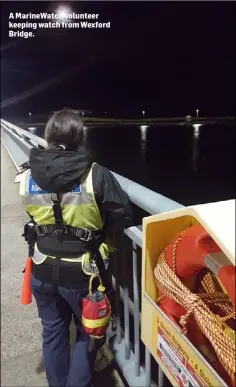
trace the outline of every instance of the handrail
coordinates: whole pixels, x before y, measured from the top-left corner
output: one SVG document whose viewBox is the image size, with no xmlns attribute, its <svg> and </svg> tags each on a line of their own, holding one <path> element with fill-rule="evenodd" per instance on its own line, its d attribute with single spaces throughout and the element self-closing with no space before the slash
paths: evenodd
<svg viewBox="0 0 236 387">
<path fill-rule="evenodd" d="M 129 197 L 131 202 L 150 214 L 156 214 L 177 209 L 183 207 L 182 205 L 173 200 L 155 192 L 135 182 L 112 171 L 111 171 L 116 178 L 120 184 L 123 190 L 127 193 Z M 47 147 L 46 141 L 40 137 L 20 128 L 13 124 L 1 119 L 1 124 L 8 132 L 14 131 L 19 135 L 34 141 L 37 144 L 45 148 Z"/>
<path fill-rule="evenodd" d="M 1 125 L 4 125 L 4 129 L 10 131 L 15 131 L 20 135 L 24 135 L 24 137 L 25 137 L 36 142 L 37 143 L 41 146 L 45 148 L 47 147 L 47 144 L 45 140 L 40 137 L 29 132 L 21 128 L 17 127 L 17 126 L 2 119 L 1 120 Z"/>
</svg>

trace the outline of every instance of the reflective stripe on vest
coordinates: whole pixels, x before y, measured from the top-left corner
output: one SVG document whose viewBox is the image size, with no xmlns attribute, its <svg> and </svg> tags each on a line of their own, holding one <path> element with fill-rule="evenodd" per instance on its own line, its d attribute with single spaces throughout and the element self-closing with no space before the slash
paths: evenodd
<svg viewBox="0 0 236 387">
<path fill-rule="evenodd" d="M 61 203 L 63 218 L 67 225 L 77 228 L 85 228 L 91 230 L 100 230 L 103 228 L 103 224 L 99 210 L 94 195 L 92 177 L 92 172 L 93 164 L 87 175 L 81 180 L 81 184 L 71 192 L 65 193 L 62 197 Z M 20 185 L 20 194 L 25 210 L 33 217 L 35 222 L 39 225 L 55 224 L 52 206 L 51 193 L 48 193 L 40 189 L 31 178 L 30 170 L 24 171 L 24 176 L 21 180 Z M 82 262 L 82 266 L 85 273 L 89 275 L 94 273 L 94 268 L 89 259 L 90 255 L 88 251 L 82 257 L 74 258 L 62 258 L 63 261 L 78 262 Z M 106 262 L 109 255 L 113 250 L 105 241 L 100 247 L 100 251 L 103 258 Z M 33 259 L 36 264 L 40 264 L 44 262 L 47 256 L 41 254 L 35 245 L 35 253 Z"/>
<path fill-rule="evenodd" d="M 90 260 L 90 256 L 89 252 L 88 252 L 77 258 L 62 258 L 62 261 L 83 263 L 82 264 L 82 268 L 85 274 L 90 275 L 94 274 L 98 274 L 98 272 L 96 266 Z M 104 261 L 105 267 L 107 267 L 109 263 L 109 255 L 112 251 L 113 253 L 113 248 L 106 243 L 102 243 L 99 249 Z M 46 256 L 38 251 L 37 245 L 35 245 L 33 260 L 35 264 L 42 264 L 46 259 L 48 257 L 52 259 L 56 258 L 51 256 Z"/>
</svg>

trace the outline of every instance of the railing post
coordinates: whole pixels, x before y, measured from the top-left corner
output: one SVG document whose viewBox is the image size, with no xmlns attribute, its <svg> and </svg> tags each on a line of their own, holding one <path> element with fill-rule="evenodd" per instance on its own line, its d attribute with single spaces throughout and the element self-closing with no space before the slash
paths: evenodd
<svg viewBox="0 0 236 387">
<path fill-rule="evenodd" d="M 151 385 L 151 354 L 146 346 L 145 347 L 145 387 L 150 387 Z"/>
<path fill-rule="evenodd" d="M 134 343 L 135 365 L 135 375 L 138 376 L 140 375 L 140 331 L 139 310 L 139 300 L 138 279 L 138 275 L 137 254 L 137 244 L 134 242 L 132 243 L 133 247 L 133 286 L 134 308 Z"/>
<path fill-rule="evenodd" d="M 164 387 L 164 373 L 160 366 L 159 365 L 158 372 L 158 387 Z"/>
<path fill-rule="evenodd" d="M 126 262 L 124 258 L 124 250 L 122 247 L 122 265 L 123 269 L 124 287 L 124 325 L 125 345 L 125 358 L 127 361 L 130 357 L 130 330 L 129 301 L 129 290 L 127 284 L 127 271 Z M 123 240 L 124 236 L 122 236 Z M 123 247 L 123 242 L 122 245 Z"/>
<path fill-rule="evenodd" d="M 115 286 L 115 307 L 116 327 L 116 339 L 118 344 L 120 344 L 122 339 L 121 332 L 121 328 L 120 309 L 120 286 L 118 264 L 116 254 L 117 256 L 116 250 L 114 253 L 114 266 Z M 114 241 L 114 231 L 113 233 L 113 243 Z"/>
</svg>

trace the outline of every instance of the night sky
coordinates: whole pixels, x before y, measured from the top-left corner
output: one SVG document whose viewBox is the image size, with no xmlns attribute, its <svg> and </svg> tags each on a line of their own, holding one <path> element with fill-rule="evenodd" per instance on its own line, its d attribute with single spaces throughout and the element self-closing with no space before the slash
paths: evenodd
<svg viewBox="0 0 236 387">
<path fill-rule="evenodd" d="M 235 69 L 234 46 L 234 2 L 188 2 L 178 3 L 164 2 L 70 2 L 74 12 L 83 13 L 100 13 L 99 21 L 111 22 L 111 29 L 45 30 L 36 30 L 36 37 L 31 39 L 8 38 L 8 18 L 10 12 L 35 13 L 51 11 L 57 6 L 57 2 L 3 2 L 1 8 L 2 32 L 1 41 L 2 47 L 1 54 L 2 94 L 1 99 L 3 106 L 13 98 L 38 86 L 40 93 L 2 108 L 2 115 L 21 115 L 32 110 L 32 115 L 47 112 L 66 106 L 78 109 L 87 109 L 98 115 L 108 111 L 110 116 L 139 116 L 142 110 L 146 110 L 149 116 L 178 116 L 195 113 L 195 109 L 199 108 L 201 114 L 207 116 L 234 115 L 234 73 Z M 45 89 L 42 84 L 50 79 L 51 86 Z M 55 79 L 62 79 L 57 85 Z"/>
</svg>

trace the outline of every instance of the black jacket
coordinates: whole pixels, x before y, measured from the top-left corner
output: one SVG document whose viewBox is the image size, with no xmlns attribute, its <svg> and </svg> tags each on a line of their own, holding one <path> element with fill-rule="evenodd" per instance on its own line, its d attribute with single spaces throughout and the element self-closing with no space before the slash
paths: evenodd
<svg viewBox="0 0 236 387">
<path fill-rule="evenodd" d="M 77 152 L 39 149 L 32 148 L 30 155 L 30 165 L 31 173 L 33 178 L 40 188 L 46 191 L 56 193 L 63 193 L 71 191 L 74 187 L 80 184 L 80 180 L 84 173 L 90 169 L 93 161 L 91 157 L 86 150 L 81 149 Z M 110 171 L 110 170 L 95 163 L 92 173 L 93 186 L 96 202 L 103 220 L 105 231 L 110 229 L 114 226 L 123 229 L 134 225 L 133 215 L 128 196 L 122 189 L 118 182 Z"/>
</svg>

